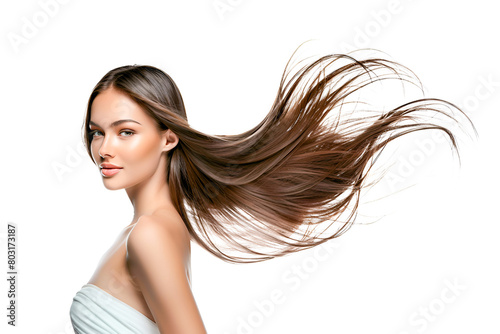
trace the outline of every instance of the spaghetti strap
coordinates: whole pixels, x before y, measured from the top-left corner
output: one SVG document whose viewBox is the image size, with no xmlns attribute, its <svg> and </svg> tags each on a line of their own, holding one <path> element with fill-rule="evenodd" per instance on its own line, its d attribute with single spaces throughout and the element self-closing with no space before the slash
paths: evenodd
<svg viewBox="0 0 500 334">
<path fill-rule="evenodd" d="M 125 243 L 126 253 L 126 257 L 128 257 L 128 240 L 131 233 L 135 227 L 138 223 L 139 221 L 135 223 L 129 232 L 126 238 Z"/>
</svg>

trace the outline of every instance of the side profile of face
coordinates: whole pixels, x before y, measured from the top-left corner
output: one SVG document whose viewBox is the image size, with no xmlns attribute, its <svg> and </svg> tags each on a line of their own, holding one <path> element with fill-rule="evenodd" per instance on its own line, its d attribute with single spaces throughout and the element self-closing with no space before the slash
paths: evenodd
<svg viewBox="0 0 500 334">
<path fill-rule="evenodd" d="M 97 95 L 91 106 L 90 135 L 92 139 L 91 146 L 91 153 L 100 170 L 105 187 L 110 190 L 125 189 L 147 182 L 156 174 L 166 175 L 161 161 L 166 159 L 162 153 L 174 148 L 178 139 L 170 130 L 158 131 L 155 122 L 140 106 L 127 95 L 112 87 Z"/>
</svg>

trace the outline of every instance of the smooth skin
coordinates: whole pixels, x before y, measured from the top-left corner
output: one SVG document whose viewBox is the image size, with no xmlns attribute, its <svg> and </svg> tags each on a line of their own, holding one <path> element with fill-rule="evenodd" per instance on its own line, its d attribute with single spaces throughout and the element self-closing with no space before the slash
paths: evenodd
<svg viewBox="0 0 500 334">
<path fill-rule="evenodd" d="M 139 288 L 161 333 L 176 334 L 184 333 L 197 334 L 207 334 L 191 290 L 189 273 L 190 265 L 190 236 L 181 218 L 175 209 L 170 198 L 166 178 L 166 154 L 178 144 L 178 137 L 170 130 L 159 131 L 154 122 L 138 104 L 125 94 L 111 87 L 97 95 L 92 105 L 90 129 L 92 133 L 91 153 L 97 164 L 108 163 L 121 167 L 118 173 L 110 177 L 102 175 L 104 186 L 111 190 L 125 189 L 134 209 L 134 218 L 127 228 L 133 226 L 125 244 L 126 250 L 126 265 L 131 277 Z M 117 124 L 111 125 L 120 120 L 133 120 Z"/>
</svg>

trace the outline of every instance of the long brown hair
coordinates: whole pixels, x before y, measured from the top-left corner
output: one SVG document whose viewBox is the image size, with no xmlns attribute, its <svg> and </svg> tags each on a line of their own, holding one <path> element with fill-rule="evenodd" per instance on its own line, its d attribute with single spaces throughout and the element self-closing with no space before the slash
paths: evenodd
<svg viewBox="0 0 500 334">
<path fill-rule="evenodd" d="M 436 115 L 442 115 L 458 123 L 455 115 L 462 114 L 470 120 L 460 108 L 449 102 L 434 98 L 423 98 L 405 103 L 389 111 L 369 116 L 341 119 L 341 112 L 349 103 L 346 99 L 360 89 L 378 81 L 394 79 L 415 83 L 416 76 L 405 67 L 396 62 L 381 58 L 358 60 L 347 54 L 331 54 L 319 58 L 301 68 L 289 79 L 289 66 L 291 57 L 284 70 L 276 98 L 268 114 L 258 125 L 243 133 L 235 135 L 209 135 L 189 127 L 182 97 L 176 85 L 169 75 L 152 66 L 124 66 L 111 70 L 98 82 L 89 98 L 84 126 L 84 141 L 91 160 L 89 128 L 90 114 L 93 101 L 98 94 L 111 87 L 125 93 L 137 103 L 154 119 L 161 130 L 169 128 L 179 137 L 178 145 L 167 154 L 167 179 L 171 198 L 193 239 L 201 246 L 223 260 L 237 263 L 262 261 L 312 247 L 343 234 L 355 220 L 361 189 L 366 186 L 367 173 L 384 147 L 396 138 L 412 132 L 429 129 L 441 130 L 448 136 L 454 149 L 458 152 L 457 139 L 449 127 L 437 124 Z M 334 223 L 340 224 L 333 232 L 327 232 Z M 349 213 L 348 218 L 341 220 L 341 215 Z"/>
</svg>

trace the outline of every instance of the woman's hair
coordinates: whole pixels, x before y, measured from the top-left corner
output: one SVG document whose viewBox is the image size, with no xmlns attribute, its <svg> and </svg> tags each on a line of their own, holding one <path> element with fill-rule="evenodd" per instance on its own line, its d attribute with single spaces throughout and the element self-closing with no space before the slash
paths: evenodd
<svg viewBox="0 0 500 334">
<path fill-rule="evenodd" d="M 287 62 L 272 108 L 260 123 L 248 131 L 235 135 L 209 135 L 189 127 L 182 97 L 176 85 L 169 75 L 152 66 L 124 66 L 111 70 L 98 82 L 89 98 L 84 126 L 84 141 L 91 160 L 89 126 L 92 103 L 98 94 L 111 87 L 125 93 L 138 104 L 156 121 L 159 130 L 171 129 L 179 138 L 178 145 L 167 154 L 167 178 L 171 199 L 192 237 L 199 245 L 223 260 L 237 263 L 262 261 L 315 246 L 343 234 L 355 220 L 360 191 L 366 184 L 367 173 L 384 147 L 396 138 L 412 132 L 429 129 L 441 130 L 448 136 L 454 149 L 458 152 L 456 137 L 448 127 L 436 124 L 435 116 L 441 115 L 457 122 L 453 110 L 466 115 L 454 104 L 440 99 L 424 98 L 405 103 L 389 111 L 355 118 L 351 116 L 344 120 L 340 117 L 342 109 L 351 103 L 346 99 L 362 88 L 381 80 L 396 79 L 412 83 L 413 73 L 396 62 L 380 58 L 358 60 L 347 54 L 331 54 L 319 58 L 301 68 L 290 79 Z M 327 232 L 334 223 L 341 224 L 332 232 Z M 350 213 L 346 219 L 341 221 L 341 214 Z"/>
</svg>

